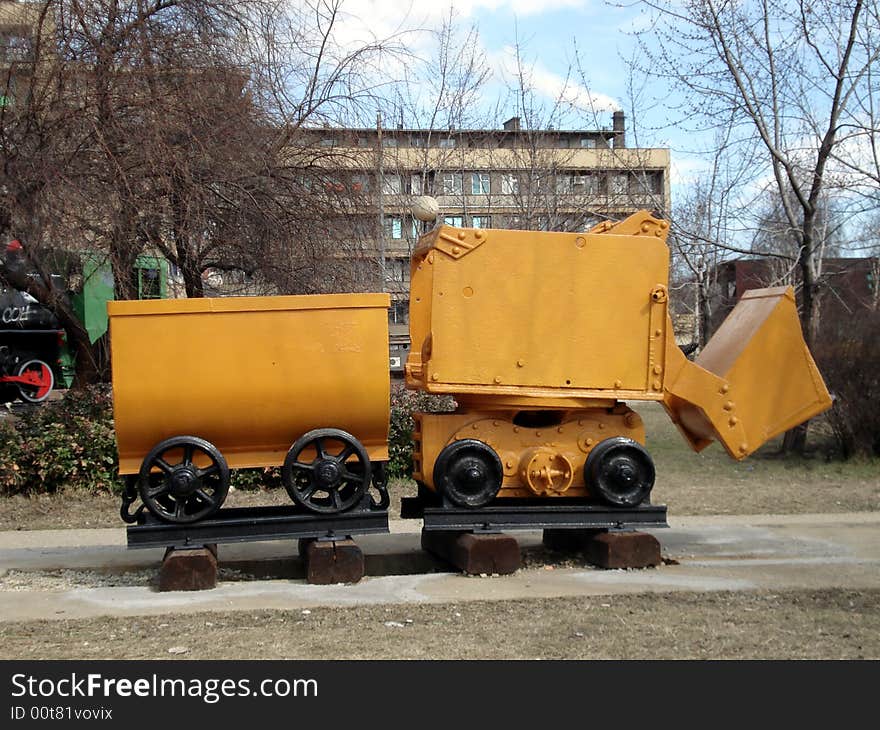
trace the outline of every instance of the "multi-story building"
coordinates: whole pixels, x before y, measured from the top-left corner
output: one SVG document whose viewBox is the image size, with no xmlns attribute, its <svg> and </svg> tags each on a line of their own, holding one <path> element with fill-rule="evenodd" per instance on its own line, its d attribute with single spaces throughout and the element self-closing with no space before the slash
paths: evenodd
<svg viewBox="0 0 880 730">
<path fill-rule="evenodd" d="M 376 260 L 382 285 L 392 296 L 391 324 L 405 325 L 408 311 L 409 259 L 422 227 L 409 212 L 414 196 L 432 195 L 440 206 L 439 222 L 461 227 L 583 231 L 601 220 L 621 218 L 641 208 L 662 214 L 670 209 L 669 149 L 626 147 L 625 114 L 615 111 L 611 128 L 592 130 L 523 129 L 518 118 L 507 120 L 501 129 L 440 130 L 398 128 L 324 128 L 311 131 L 316 146 L 326 148 L 326 188 L 339 195 L 352 197 L 351 214 L 337 224 L 363 242 L 359 250 Z"/>
</svg>

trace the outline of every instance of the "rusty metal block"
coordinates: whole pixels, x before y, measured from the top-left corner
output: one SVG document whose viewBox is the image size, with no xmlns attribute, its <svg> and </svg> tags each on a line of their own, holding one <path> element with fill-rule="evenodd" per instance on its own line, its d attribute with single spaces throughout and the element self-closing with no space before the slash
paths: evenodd
<svg viewBox="0 0 880 730">
<path fill-rule="evenodd" d="M 476 534 L 468 532 L 455 532 L 427 531 L 423 530 L 421 540 L 422 548 L 446 560 L 467 574 L 512 574 L 521 566 L 521 557 L 519 545 L 513 537 L 503 534 Z"/>
<path fill-rule="evenodd" d="M 323 585 L 341 583 L 358 583 L 364 575 L 364 556 L 362 551 L 352 539 L 333 541 L 303 540 L 300 544 L 300 553 L 306 564 L 307 583 Z"/>
<path fill-rule="evenodd" d="M 587 557 L 590 562 L 599 567 L 609 569 L 645 568 L 660 565 L 662 561 L 660 545 L 658 540 L 651 534 L 639 532 L 605 532 L 597 535 L 587 543 Z"/>
<path fill-rule="evenodd" d="M 216 587 L 217 579 L 217 562 L 216 546 L 204 546 L 199 548 L 189 549 L 170 548 L 167 550 L 160 569 L 158 590 L 162 592 L 173 591 L 190 591 L 211 589 Z"/>
</svg>

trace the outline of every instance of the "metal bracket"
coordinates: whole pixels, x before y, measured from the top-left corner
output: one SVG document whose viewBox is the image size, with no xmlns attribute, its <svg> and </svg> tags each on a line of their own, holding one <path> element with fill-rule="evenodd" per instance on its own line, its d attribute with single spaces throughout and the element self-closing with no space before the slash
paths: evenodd
<svg viewBox="0 0 880 730">
<path fill-rule="evenodd" d="M 351 535 L 385 533 L 389 532 L 387 510 L 355 509 L 344 513 L 327 515 L 304 512 L 294 506 L 270 506 L 266 507 L 231 508 L 223 509 L 210 518 L 191 524 L 164 523 L 148 512 L 141 513 L 138 523 L 127 528 L 127 548 L 191 547 L 209 544 L 243 542 L 282 539 L 315 538 L 343 539 Z"/>
</svg>

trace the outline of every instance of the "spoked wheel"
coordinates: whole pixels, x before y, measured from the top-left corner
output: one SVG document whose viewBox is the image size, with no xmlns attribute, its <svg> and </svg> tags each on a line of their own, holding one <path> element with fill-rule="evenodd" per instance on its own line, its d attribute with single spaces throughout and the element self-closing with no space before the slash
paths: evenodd
<svg viewBox="0 0 880 730">
<path fill-rule="evenodd" d="M 456 505 L 468 508 L 476 508 L 484 506 L 492 501 L 502 486 L 503 467 L 497 454 L 490 446 L 476 439 L 464 439 L 448 445 L 441 451 L 436 461 L 433 474 L 435 487 L 440 494 L 445 496 Z"/>
<path fill-rule="evenodd" d="M 297 440 L 289 450 L 282 467 L 282 480 L 289 494 L 295 503 L 313 512 L 328 514 L 341 513 L 358 504 L 369 488 L 371 477 L 371 466 L 368 454 L 362 444 L 352 435 L 339 429 L 326 428 L 310 431 Z"/>
<path fill-rule="evenodd" d="M 584 472 L 585 481 L 591 491 L 611 505 L 623 507 L 632 507 L 638 505 L 649 495 L 655 481 L 655 470 L 651 457 L 642 445 L 631 439 L 623 437 L 614 437 L 603 441 L 593 448 L 586 461 Z"/>
<path fill-rule="evenodd" d="M 228 465 L 218 449 L 209 442 L 196 437 L 186 436 L 177 436 L 159 443 L 144 459 L 139 475 L 138 488 L 142 500 L 151 513 L 163 520 L 175 523 L 191 523 L 205 518 L 217 511 L 225 499 L 228 491 L 230 478 Z"/>
<path fill-rule="evenodd" d="M 18 374 L 20 378 L 25 378 L 27 382 L 18 382 L 18 388 L 22 400 L 32 403 L 39 403 L 47 399 L 54 385 L 54 376 L 49 365 L 41 360 L 31 359 L 21 365 Z"/>
</svg>

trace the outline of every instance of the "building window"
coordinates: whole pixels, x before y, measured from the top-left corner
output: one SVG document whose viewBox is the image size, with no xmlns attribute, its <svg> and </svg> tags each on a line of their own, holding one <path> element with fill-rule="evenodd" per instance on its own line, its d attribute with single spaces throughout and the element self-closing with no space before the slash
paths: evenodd
<svg viewBox="0 0 880 730">
<path fill-rule="evenodd" d="M 461 194 L 462 192 L 462 173 L 444 173 L 442 176 L 442 194 L 446 195 Z"/>
<path fill-rule="evenodd" d="M 395 175 L 384 175 L 382 189 L 384 194 L 395 195 L 399 195 L 401 192 L 401 179 L 400 175 L 393 174 Z"/>
<path fill-rule="evenodd" d="M 624 173 L 609 174 L 609 193 L 612 195 L 626 195 L 628 188 L 628 176 Z"/>
<path fill-rule="evenodd" d="M 394 148 L 398 147 L 398 142 L 396 138 L 390 137 L 382 137 L 382 146 L 388 148 Z"/>
<path fill-rule="evenodd" d="M 421 174 L 412 174 L 410 178 L 410 189 L 412 194 L 417 195 L 421 195 L 423 192 L 423 180 Z"/>
<path fill-rule="evenodd" d="M 491 227 L 491 217 L 486 215 L 487 216 L 472 216 L 472 227 L 476 229 L 480 229 L 487 228 Z"/>
<path fill-rule="evenodd" d="M 571 193 L 572 180 L 570 175 L 558 175 L 556 181 L 556 192 L 559 194 L 566 194 Z"/>
<path fill-rule="evenodd" d="M 384 219 L 384 227 L 386 236 L 393 240 L 400 240 L 403 236 L 403 229 L 402 218 L 399 216 L 389 216 Z"/>
<path fill-rule="evenodd" d="M 427 147 L 427 140 L 425 137 L 415 136 L 411 136 L 410 143 L 412 147 L 424 148 Z"/>
<path fill-rule="evenodd" d="M 588 137 L 580 139 L 580 148 L 596 148 L 597 146 L 595 138 Z"/>
<path fill-rule="evenodd" d="M 444 224 L 456 227 L 463 227 L 463 216 L 444 216 Z"/>
<path fill-rule="evenodd" d="M 369 179 L 367 175 L 361 174 L 353 174 L 352 179 L 351 188 L 353 192 L 362 192 L 369 189 Z"/>
<path fill-rule="evenodd" d="M 489 173 L 471 173 L 471 195 L 488 195 L 490 192 L 490 177 Z"/>
<path fill-rule="evenodd" d="M 330 138 L 323 138 L 325 139 L 321 139 L 320 144 L 321 147 L 331 147 L 335 146 L 335 142 L 334 139 Z"/>
<path fill-rule="evenodd" d="M 410 238 L 413 240 L 417 240 L 420 235 L 420 221 L 412 217 L 411 222 L 411 233 Z"/>
<path fill-rule="evenodd" d="M 456 145 L 456 139 L 449 137 L 445 138 L 440 138 L 439 143 L 439 148 L 454 148 Z"/>
<path fill-rule="evenodd" d="M 401 282 L 406 281 L 409 261 L 406 259 L 390 259 L 386 261 L 385 274 L 385 280 L 388 282 Z"/>
<path fill-rule="evenodd" d="M 507 195 L 518 194 L 519 190 L 519 180 L 515 175 L 509 174 L 503 174 L 501 180 L 501 193 Z"/>
<path fill-rule="evenodd" d="M 579 194 L 588 195 L 594 195 L 598 193 L 598 180 L 596 176 L 584 173 L 572 175 L 571 180 L 572 191 Z"/>
</svg>

